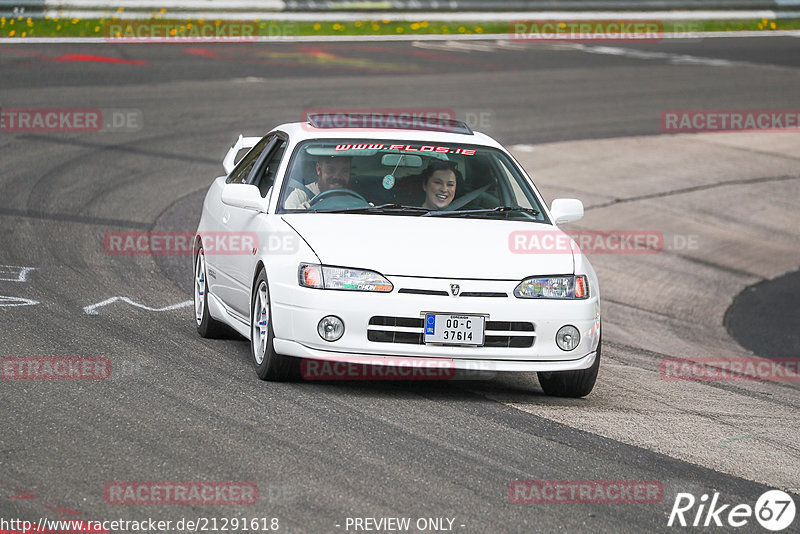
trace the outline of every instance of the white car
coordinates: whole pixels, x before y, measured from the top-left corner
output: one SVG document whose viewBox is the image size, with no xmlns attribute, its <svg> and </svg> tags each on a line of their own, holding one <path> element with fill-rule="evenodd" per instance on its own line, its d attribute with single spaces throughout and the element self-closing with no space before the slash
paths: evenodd
<svg viewBox="0 0 800 534">
<path fill-rule="evenodd" d="M 588 395 L 596 382 L 601 350 L 599 287 L 594 269 L 572 240 L 555 225 L 581 219 L 584 205 L 577 199 L 556 199 L 549 210 L 528 174 L 499 143 L 455 120 L 427 120 L 412 125 L 382 117 L 349 115 L 345 128 L 312 115 L 307 122 L 282 124 L 262 138 L 239 138 L 222 163 L 228 175 L 216 178 L 206 195 L 195 242 L 194 273 L 196 325 L 201 337 L 216 337 L 229 327 L 249 339 L 258 377 L 271 381 L 297 377 L 302 364 L 329 362 L 407 368 L 429 361 L 448 368 L 500 372 L 536 372 L 546 394 L 576 397 Z M 251 149 L 236 165 L 236 154 Z"/>
</svg>

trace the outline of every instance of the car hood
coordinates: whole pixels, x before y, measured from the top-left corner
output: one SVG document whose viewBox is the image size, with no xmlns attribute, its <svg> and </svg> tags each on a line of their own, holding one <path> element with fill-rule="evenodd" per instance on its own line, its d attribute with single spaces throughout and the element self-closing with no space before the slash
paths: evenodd
<svg viewBox="0 0 800 534">
<path fill-rule="evenodd" d="M 323 264 L 373 270 L 387 276 L 403 276 L 501 280 L 519 280 L 529 275 L 572 274 L 574 267 L 573 255 L 568 245 L 561 250 L 532 253 L 526 248 L 522 253 L 514 249 L 513 240 L 520 234 L 541 236 L 545 234 L 560 235 L 569 240 L 565 233 L 552 226 L 538 223 L 481 219 L 355 214 L 307 214 L 283 215 L 283 219 L 308 243 Z"/>
</svg>

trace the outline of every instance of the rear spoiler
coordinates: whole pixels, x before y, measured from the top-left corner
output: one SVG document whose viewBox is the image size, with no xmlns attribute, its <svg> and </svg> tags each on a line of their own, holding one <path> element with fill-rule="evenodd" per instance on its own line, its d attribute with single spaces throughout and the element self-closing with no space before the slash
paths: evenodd
<svg viewBox="0 0 800 534">
<path fill-rule="evenodd" d="M 232 146 L 223 159 L 222 165 L 227 175 L 235 168 L 237 162 L 236 159 L 237 154 L 242 150 L 249 150 L 261 140 L 261 137 L 244 137 L 241 134 L 235 144 Z"/>
</svg>

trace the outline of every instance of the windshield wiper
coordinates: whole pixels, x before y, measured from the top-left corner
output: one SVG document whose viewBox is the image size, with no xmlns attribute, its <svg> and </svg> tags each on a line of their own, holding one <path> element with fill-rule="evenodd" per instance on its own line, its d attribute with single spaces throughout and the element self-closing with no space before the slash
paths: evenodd
<svg viewBox="0 0 800 534">
<path fill-rule="evenodd" d="M 407 206 L 394 203 L 381 204 L 383 205 L 339 209 L 335 210 L 318 210 L 320 211 L 311 210 L 320 213 L 377 213 L 381 212 L 394 213 L 405 213 L 426 214 L 429 210 L 421 207 Z"/>
<path fill-rule="evenodd" d="M 498 213 L 500 214 L 512 212 L 521 212 L 529 214 L 535 217 L 539 216 L 540 212 L 532 208 L 504 206 L 500 206 L 495 208 L 494 208 L 459 210 L 447 211 L 431 211 L 421 216 L 454 216 L 478 214 L 493 214 Z"/>
</svg>

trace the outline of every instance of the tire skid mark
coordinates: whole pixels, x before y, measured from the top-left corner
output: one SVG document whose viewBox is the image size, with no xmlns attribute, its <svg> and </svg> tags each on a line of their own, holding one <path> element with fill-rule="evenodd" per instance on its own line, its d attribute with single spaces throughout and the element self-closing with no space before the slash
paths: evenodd
<svg viewBox="0 0 800 534">
<path fill-rule="evenodd" d="M 712 184 L 706 184 L 684 188 L 624 198 L 620 198 L 597 204 L 590 205 L 585 207 L 585 211 L 604 208 L 620 204 L 652 199 L 660 198 L 729 186 L 742 185 L 747 185 L 771 182 L 776 182 L 800 179 L 800 175 L 783 175 L 777 176 L 764 177 L 741 179 L 717 182 Z"/>
</svg>

